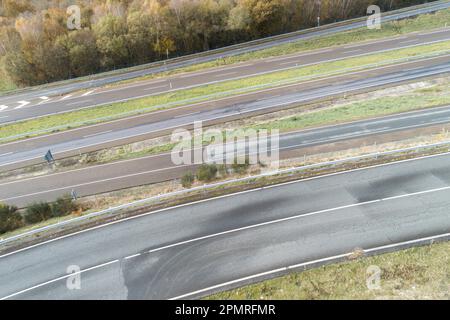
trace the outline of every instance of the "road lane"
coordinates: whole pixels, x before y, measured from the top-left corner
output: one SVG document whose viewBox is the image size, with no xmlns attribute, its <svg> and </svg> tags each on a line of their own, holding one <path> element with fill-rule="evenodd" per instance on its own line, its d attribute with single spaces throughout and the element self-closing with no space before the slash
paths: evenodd
<svg viewBox="0 0 450 320">
<path fill-rule="evenodd" d="M 338 23 L 287 34 L 280 36 L 270 37 L 260 40 L 248 42 L 244 45 L 240 44 L 210 51 L 196 55 L 184 56 L 180 62 L 178 58 L 141 66 L 139 70 L 131 70 L 117 74 L 106 73 L 87 80 L 83 80 L 72 82 L 66 82 L 56 83 L 46 88 L 36 87 L 28 89 L 23 92 L 0 97 L 0 101 L 13 102 L 20 100 L 33 100 L 40 96 L 51 96 L 67 94 L 77 90 L 86 89 L 90 89 L 119 81 L 130 79 L 146 75 L 154 74 L 166 71 L 223 58 L 272 47 L 279 44 L 288 43 L 298 40 L 314 39 L 321 36 L 330 35 L 363 27 L 366 27 L 366 19 L 362 18 L 347 22 L 343 25 Z M 384 22 L 398 20 L 422 14 L 430 13 L 449 8 L 450 2 L 443 0 L 431 2 L 420 6 L 407 8 L 392 12 L 387 12 L 382 14 L 382 18 Z"/>
<path fill-rule="evenodd" d="M 20 206 L 24 206 L 35 201 L 47 200 L 51 201 L 62 195 L 75 190 L 80 197 L 133 187 L 157 182 L 168 181 L 179 178 L 187 171 L 195 171 L 196 165 L 179 166 L 172 164 L 170 152 L 133 159 L 126 160 L 58 173 L 7 182 L 0 182 L 0 201 Z M 301 150 L 309 147 L 334 143 L 376 135 L 387 134 L 450 123 L 450 106 L 428 109 L 389 116 L 300 131 L 281 135 L 279 145 L 282 159 L 289 158 L 291 150 Z"/>
<path fill-rule="evenodd" d="M 161 94 L 194 87 L 267 73 L 343 59 L 358 56 L 408 47 L 415 45 L 422 45 L 441 41 L 450 40 L 450 29 L 446 28 L 426 34 L 411 33 L 405 37 L 416 44 L 399 42 L 396 37 L 359 44 L 350 50 L 344 46 L 335 47 L 332 51 L 328 49 L 315 50 L 307 53 L 293 54 L 281 57 L 274 61 L 264 59 L 217 68 L 211 70 L 171 76 L 163 80 L 159 79 L 127 84 L 114 88 L 107 88 L 92 90 L 82 93 L 73 94 L 68 98 L 57 96 L 48 96 L 41 94 L 33 100 L 25 100 L 17 101 L 17 98 L 9 97 L 0 98 L 0 104 L 7 107 L 0 110 L 0 115 L 4 115 L 8 118 L 0 118 L 0 124 L 4 124 L 27 119 L 53 114 L 77 110 L 85 108 L 138 98 Z"/>
<path fill-rule="evenodd" d="M 315 178 L 223 197 L 153 213 L 109 224 L 0 257 L 0 297 L 60 299 L 94 298 L 135 299 L 170 298 L 233 280 L 285 266 L 347 253 L 358 247 L 366 249 L 450 232 L 450 155 L 439 155 Z M 67 290 L 67 267 L 75 264 L 87 272 L 81 274 L 81 290 Z"/>
<path fill-rule="evenodd" d="M 305 83 L 288 85 L 264 91 L 226 98 L 215 101 L 209 101 L 153 112 L 149 114 L 92 126 L 6 144 L 0 146 L 0 154 L 7 154 L 0 157 L 0 166 L 5 170 L 20 167 L 28 164 L 41 163 L 44 155 L 50 148 L 56 157 L 63 157 L 143 140 L 168 134 L 175 128 L 182 127 L 189 127 L 195 121 L 203 121 L 205 125 L 215 124 L 252 115 L 267 113 L 303 103 L 315 101 L 345 93 L 352 93 L 409 81 L 415 81 L 425 77 L 443 75 L 450 72 L 449 56 L 444 56 L 374 69 L 323 79 L 315 80 Z"/>
</svg>

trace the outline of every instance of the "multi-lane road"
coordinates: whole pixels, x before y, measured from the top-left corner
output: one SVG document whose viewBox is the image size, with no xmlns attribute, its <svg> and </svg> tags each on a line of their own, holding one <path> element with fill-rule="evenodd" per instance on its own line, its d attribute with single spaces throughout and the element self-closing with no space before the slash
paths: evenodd
<svg viewBox="0 0 450 320">
<path fill-rule="evenodd" d="M 299 181 L 194 203 L 115 222 L 0 256 L 0 298 L 29 299 L 138 299 L 194 297 L 207 292 L 206 288 L 226 288 L 229 283 L 237 284 L 261 278 L 289 266 L 335 257 L 352 251 L 356 248 L 369 249 L 387 246 L 394 250 L 397 244 L 423 238 L 438 236 L 445 239 L 450 236 L 450 155 L 445 154 Z M 81 273 L 81 289 L 68 290 L 66 283 L 74 283 L 73 277 L 68 280 L 67 271 L 70 265 L 72 272 L 78 266 Z"/>
<path fill-rule="evenodd" d="M 177 127 L 190 127 L 194 121 L 203 121 L 204 125 L 218 123 L 257 114 L 278 110 L 292 106 L 345 93 L 352 93 L 400 83 L 410 81 L 416 81 L 422 78 L 447 74 L 450 72 L 450 54 L 421 60 L 401 63 L 319 79 L 312 80 L 230 97 L 217 100 L 191 104 L 124 119 L 43 136 L 0 145 L 0 165 L 3 170 L 20 167 L 29 164 L 39 163 L 43 161 L 43 155 L 50 149 L 56 157 L 64 157 L 86 152 L 129 143 L 167 134 Z"/>
<path fill-rule="evenodd" d="M 121 85 L 114 88 L 101 88 L 59 96 L 48 96 L 43 93 L 35 99 L 25 100 L 21 97 L 8 97 L 0 98 L 0 124 L 9 123 L 63 112 L 67 112 L 85 108 L 156 95 L 209 84 L 227 81 L 284 70 L 333 61 L 375 53 L 450 40 L 450 29 L 446 28 L 429 32 L 407 34 L 402 36 L 390 38 L 369 42 L 316 50 L 305 53 L 295 54 L 246 62 L 219 68 L 215 68 L 205 71 L 182 74 L 153 80 Z"/>
<path fill-rule="evenodd" d="M 33 88 L 20 93 L 13 94 L 0 97 L 0 110 L 3 110 L 2 106 L 7 106 L 8 111 L 16 107 L 28 107 L 32 104 L 45 104 L 51 97 L 65 95 L 69 95 L 73 92 L 78 90 L 85 89 L 89 92 L 100 86 L 120 81 L 147 75 L 155 74 L 166 71 L 206 62 L 272 47 L 280 44 L 293 42 L 299 40 L 313 39 L 322 36 L 330 35 L 359 28 L 366 26 L 366 19 L 356 19 L 355 21 L 348 23 L 320 27 L 284 35 L 251 42 L 210 51 L 205 54 L 187 56 L 182 58 L 182 60 L 176 59 L 140 67 L 139 70 L 121 72 L 117 74 L 106 74 L 98 76 L 92 79 L 51 85 L 49 88 Z M 423 14 L 439 11 L 450 7 L 450 2 L 446 0 L 428 3 L 421 6 L 406 8 L 397 12 L 388 12 L 383 14 L 382 22 L 398 20 Z M 13 121 L 4 115 L 5 118 L 0 120 L 7 121 Z"/>
<path fill-rule="evenodd" d="M 398 248 L 424 239 L 450 239 L 450 154 L 442 154 L 277 185 L 170 208 L 102 225 L 12 252 L 0 254 L 0 299 L 140 299 L 197 297 L 212 291 L 261 279 L 293 269 L 341 258 L 356 248 L 363 248 L 370 252 Z M 450 73 L 450 55 L 436 57 L 312 80 L 206 102 L 195 103 L 151 113 L 0 145 L 0 166 L 2 170 L 40 162 L 45 152 L 50 148 L 58 158 L 167 134 L 175 127 L 189 127 L 194 120 L 212 124 L 276 110 L 341 94 L 357 92 Z M 413 33 L 393 38 L 254 61 L 198 72 L 106 88 L 101 85 L 268 47 L 300 39 L 308 39 L 365 26 L 364 20 L 242 47 L 233 47 L 206 55 L 151 68 L 100 77 L 95 80 L 67 83 L 0 97 L 0 125 L 17 121 L 153 95 L 265 73 L 450 39 L 449 29 Z M 172 166 L 169 153 L 24 179 L 0 182 L 0 202 L 22 205 L 39 200 L 51 200 L 74 189 L 82 196 L 177 178 L 191 166 Z M 450 106 L 430 109 L 301 131 L 282 135 L 280 142 L 281 154 L 303 148 L 370 136 L 450 123 Z M 450 2 L 439 1 L 424 7 L 385 17 L 386 21 L 450 7 Z M 74 281 L 68 270 L 80 270 L 81 288 L 70 290 L 67 284 Z"/>
<path fill-rule="evenodd" d="M 51 201 L 62 195 L 75 190 L 79 196 L 84 196 L 96 194 L 179 178 L 186 172 L 195 169 L 196 165 L 173 165 L 170 152 L 133 159 L 115 162 L 108 164 L 98 165 L 57 173 L 0 183 L 0 202 L 23 206 L 36 201 L 46 200 Z M 289 152 L 313 146 L 328 144 L 376 135 L 398 132 L 450 123 L 450 106 L 428 109 L 389 116 L 300 131 L 280 136 L 279 146 L 281 159 L 289 157 Z"/>
</svg>

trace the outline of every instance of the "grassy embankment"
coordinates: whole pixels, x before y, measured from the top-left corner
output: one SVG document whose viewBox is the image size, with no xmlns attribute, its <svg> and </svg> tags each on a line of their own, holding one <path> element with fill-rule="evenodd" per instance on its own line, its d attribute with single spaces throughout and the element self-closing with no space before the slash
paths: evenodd
<svg viewBox="0 0 450 320">
<path fill-rule="evenodd" d="M 253 60 L 304 52 L 313 50 L 374 40 L 401 35 L 417 31 L 424 32 L 438 28 L 444 27 L 450 20 L 450 9 L 446 9 L 433 14 L 420 15 L 413 18 L 390 22 L 385 22 L 380 30 L 361 28 L 332 35 L 316 38 L 312 40 L 302 40 L 275 46 L 270 48 L 216 60 L 153 75 L 145 76 L 136 79 L 121 81 L 111 86 L 142 80 L 150 79 L 187 72 L 198 71 L 210 68 L 233 64 Z"/>
<path fill-rule="evenodd" d="M 394 95 L 361 100 L 319 109 L 312 111 L 300 111 L 292 115 L 273 119 L 262 122 L 253 122 L 250 118 L 249 123 L 243 126 L 244 130 L 250 128 L 257 129 L 279 129 L 281 134 L 291 131 L 299 130 L 345 122 L 365 119 L 373 117 L 390 115 L 398 113 L 412 111 L 427 108 L 450 104 L 450 83 L 444 83 L 425 88 L 413 90 Z M 115 160 L 134 158 L 147 155 L 168 152 L 172 149 L 174 145 L 170 143 L 166 143 L 146 148 L 144 150 L 133 152 L 129 150 L 112 156 L 108 153 L 105 157 L 98 158 L 97 161 L 102 162 L 109 162 Z"/>
<path fill-rule="evenodd" d="M 333 264 L 301 272 L 297 272 L 281 277 L 210 296 L 208 299 L 305 299 L 437 299 L 450 299 L 450 242 L 443 242 L 421 247 L 413 248 L 371 257 L 366 257 L 351 261 Z M 366 285 L 366 269 L 372 265 L 378 266 L 381 270 L 380 289 L 369 290 Z"/>
<path fill-rule="evenodd" d="M 428 14 L 404 20 L 384 23 L 381 30 L 370 30 L 366 28 L 362 28 L 334 35 L 321 37 L 313 40 L 303 40 L 277 46 L 271 48 L 222 59 L 218 59 L 210 62 L 197 64 L 191 66 L 170 71 L 119 82 L 113 85 L 161 77 L 186 72 L 197 71 L 219 66 L 227 65 L 257 59 L 277 56 L 340 45 L 355 43 L 368 40 L 374 40 L 408 33 L 416 31 L 425 31 L 443 27 L 450 21 L 450 9 L 446 9 L 433 14 Z M 8 92 L 17 89 L 17 86 L 13 83 L 4 75 L 0 74 L 0 94 Z M 73 81 L 78 81 L 78 78 Z"/>
<path fill-rule="evenodd" d="M 420 46 L 375 54 L 291 69 L 247 78 L 192 88 L 154 96 L 75 111 L 11 124 L 0 127 L 0 138 L 3 142 L 13 140 L 22 137 L 42 134 L 53 131 L 62 130 L 105 121 L 140 113 L 146 113 L 181 105 L 191 102 L 205 101 L 209 99 L 235 95 L 241 93 L 251 92 L 266 88 L 274 87 L 282 84 L 295 83 L 309 78 L 338 74 L 372 67 L 376 65 L 384 65 L 426 56 L 434 55 L 440 52 L 448 52 L 450 48 L 450 41 Z"/>
</svg>

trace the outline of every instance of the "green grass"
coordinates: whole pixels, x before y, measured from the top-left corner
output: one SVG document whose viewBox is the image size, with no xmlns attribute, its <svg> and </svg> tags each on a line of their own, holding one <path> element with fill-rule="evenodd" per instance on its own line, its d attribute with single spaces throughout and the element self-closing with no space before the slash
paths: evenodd
<svg viewBox="0 0 450 320">
<path fill-rule="evenodd" d="M 333 35 L 320 37 L 313 40 L 302 40 L 286 44 L 275 46 L 270 48 L 226 58 L 198 64 L 170 71 L 123 81 L 110 85 L 113 86 L 143 80 L 163 77 L 170 75 L 202 70 L 214 67 L 228 65 L 251 60 L 284 55 L 293 53 L 302 52 L 329 47 L 385 38 L 417 31 L 425 31 L 443 27 L 450 21 L 450 9 L 445 9 L 432 14 L 421 15 L 417 17 L 393 22 L 387 22 L 382 24 L 382 29 L 378 30 L 370 30 L 366 28 L 362 28 Z M 14 84 L 7 80 L 4 76 L 0 75 L 0 94 L 13 90 L 18 88 Z M 81 79 L 75 79 L 76 82 Z"/>
<path fill-rule="evenodd" d="M 26 134 L 29 136 L 41 134 L 51 131 L 62 130 L 105 121 L 140 113 L 146 113 L 185 104 L 189 102 L 205 101 L 209 99 L 235 95 L 239 93 L 250 92 L 279 85 L 298 82 L 304 79 L 315 77 L 348 72 L 357 66 L 357 70 L 390 63 L 431 55 L 450 50 L 450 41 L 430 45 L 414 47 L 347 59 L 271 73 L 242 79 L 201 86 L 197 87 L 154 96 L 75 111 L 11 124 L 0 127 L 0 138 L 3 142 L 13 140 Z"/>
<path fill-rule="evenodd" d="M 17 89 L 17 86 L 5 76 L 1 70 L 0 71 L 0 94 L 3 93 Z"/>
<path fill-rule="evenodd" d="M 371 100 L 353 103 L 343 106 L 296 115 L 262 124 L 252 126 L 256 129 L 270 129 L 275 128 L 283 132 L 333 124 L 369 118 L 377 116 L 384 116 L 392 114 L 450 104 L 450 88 L 447 86 L 447 91 L 443 94 L 434 94 L 431 92 L 426 93 L 418 90 L 412 93 L 396 97 L 384 97 Z"/>
<path fill-rule="evenodd" d="M 243 130 L 251 128 L 256 130 L 263 129 L 279 129 L 280 133 L 329 125 L 380 116 L 392 115 L 393 114 L 450 104 L 450 83 L 445 83 L 426 88 L 405 92 L 396 96 L 389 96 L 348 103 L 334 107 L 320 109 L 316 111 L 305 111 L 283 118 L 263 122 L 245 126 Z M 112 156 L 108 153 L 96 158 L 96 162 L 104 163 L 119 160 L 134 158 L 159 153 L 168 152 L 174 147 L 173 143 L 160 144 L 162 145 L 153 146 L 137 152 L 132 152 L 125 146 L 117 153 Z M 207 145 L 207 140 L 203 142 Z"/>
<path fill-rule="evenodd" d="M 212 295 L 208 299 L 226 300 L 231 299 L 248 299 L 252 300 L 263 299 L 377 299 L 450 299 L 450 242 L 443 242 L 421 247 L 414 248 L 372 257 L 360 258 L 356 260 L 329 265 L 301 272 L 292 273 L 288 275 L 237 289 Z M 366 285 L 366 269 L 373 264 L 381 269 L 380 288 L 369 290 Z"/>
<path fill-rule="evenodd" d="M 298 53 L 335 46 L 344 45 L 396 36 L 418 31 L 423 32 L 444 27 L 450 20 L 450 9 L 445 9 L 432 14 L 421 15 L 414 18 L 406 19 L 399 21 L 383 23 L 380 30 L 364 28 L 357 29 L 332 35 L 316 38 L 312 40 L 301 40 L 286 44 L 279 45 L 270 48 L 242 54 L 195 65 L 153 75 L 145 76 L 131 80 L 127 80 L 114 84 L 113 86 L 136 81 L 157 78 L 187 72 L 199 71 L 210 68 L 244 62 L 256 59 L 260 59 L 279 56 L 289 54 Z"/>
</svg>

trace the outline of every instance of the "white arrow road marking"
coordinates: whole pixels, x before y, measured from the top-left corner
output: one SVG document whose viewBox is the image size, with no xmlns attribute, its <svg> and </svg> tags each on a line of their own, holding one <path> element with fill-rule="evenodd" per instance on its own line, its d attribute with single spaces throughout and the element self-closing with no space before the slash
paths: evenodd
<svg viewBox="0 0 450 320">
<path fill-rule="evenodd" d="M 9 107 L 5 105 L 0 105 L 0 112 L 5 110 Z"/>
<path fill-rule="evenodd" d="M 19 106 L 15 107 L 14 109 L 19 109 L 29 104 L 31 102 L 25 101 L 19 101 L 18 104 L 19 102 Z"/>
<path fill-rule="evenodd" d="M 82 96 L 86 96 L 94 92 L 96 90 L 92 90 L 87 92 L 83 94 L 82 95 Z"/>
<path fill-rule="evenodd" d="M 46 96 L 44 96 L 40 97 L 40 99 L 43 100 L 36 105 L 38 105 L 42 104 L 50 100 L 50 98 Z"/>
</svg>

